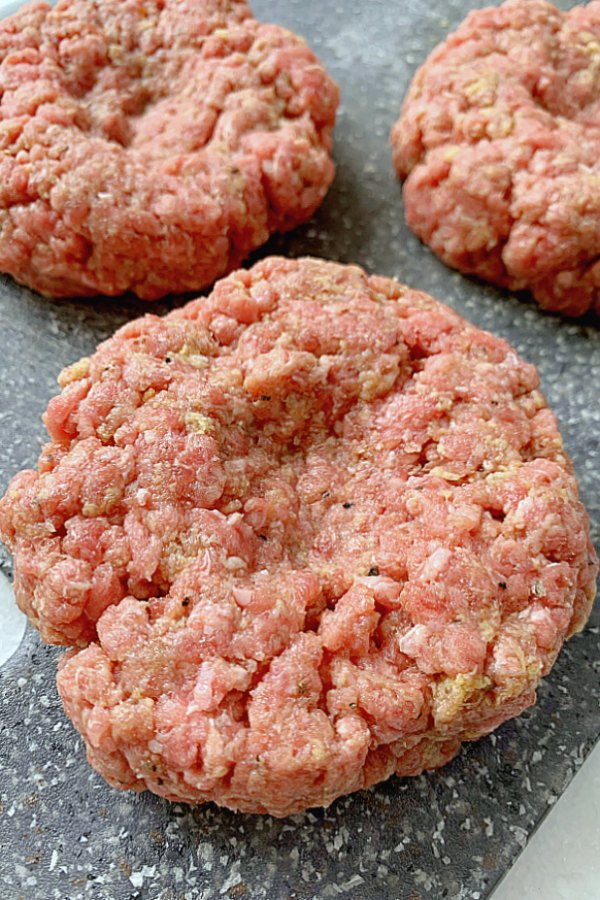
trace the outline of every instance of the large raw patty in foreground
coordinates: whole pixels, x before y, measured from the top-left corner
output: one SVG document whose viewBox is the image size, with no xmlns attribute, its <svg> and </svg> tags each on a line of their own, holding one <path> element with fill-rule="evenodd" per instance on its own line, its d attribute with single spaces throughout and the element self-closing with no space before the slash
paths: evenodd
<svg viewBox="0 0 600 900">
<path fill-rule="evenodd" d="M 329 154 L 339 91 L 302 39 L 281 28 L 256 22 L 244 0 L 62 0 L 52 9 L 45 3 L 33 3 L 0 24 L 0 270 L 43 293 L 59 296 L 117 294 L 130 290 L 147 299 L 203 288 L 234 267 L 274 231 L 287 230 L 308 219 L 323 200 L 335 170 Z"/>
<path fill-rule="evenodd" d="M 395 165 L 404 182 L 404 202 L 408 225 L 448 264 L 514 290 L 529 288 L 541 306 L 573 315 L 600 310 L 600 1 L 563 13 L 544 0 L 510 0 L 499 7 L 473 11 L 455 33 L 434 50 L 415 77 L 392 135 Z"/>
<path fill-rule="evenodd" d="M 113 784 L 193 802 L 213 800 L 236 809 L 285 815 L 372 784 L 394 773 L 409 775 L 446 763 L 464 740 L 476 739 L 534 702 L 537 682 L 550 668 L 563 641 L 584 625 L 593 597 L 597 566 L 571 465 L 538 385 L 538 375 L 505 342 L 475 328 L 436 300 L 391 281 L 331 262 L 271 258 L 219 282 L 212 293 L 162 318 L 149 316 L 129 324 L 61 376 L 62 394 L 51 401 L 45 420 L 52 440 L 43 450 L 38 470 L 17 474 L 0 506 L 0 532 L 15 556 L 15 595 L 46 640 L 76 645 L 61 664 L 58 682 L 66 710 L 86 741 L 90 762 Z"/>
</svg>

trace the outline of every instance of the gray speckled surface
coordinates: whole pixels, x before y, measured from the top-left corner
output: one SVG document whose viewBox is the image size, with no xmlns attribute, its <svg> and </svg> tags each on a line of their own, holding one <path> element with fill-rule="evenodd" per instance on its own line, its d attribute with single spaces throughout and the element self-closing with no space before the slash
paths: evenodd
<svg viewBox="0 0 600 900">
<path fill-rule="evenodd" d="M 555 800 L 600 734 L 600 612 L 597 608 L 589 627 L 564 650 L 535 707 L 487 739 L 464 748 L 456 760 L 440 772 L 404 782 L 394 779 L 366 793 L 339 800 L 327 811 L 312 812 L 284 821 L 235 815 L 212 807 L 193 809 L 170 805 L 158 798 L 116 793 L 88 768 L 79 738 L 61 712 L 54 684 L 55 662 L 61 651 L 41 645 L 33 630 L 0 673 L 0 892 L 2 899 L 187 900 L 278 900 L 346 897 L 355 900 L 420 900 L 424 898 L 485 898 Z M 573 324 L 541 313 L 529 302 L 510 297 L 450 272 L 409 234 L 402 221 L 401 192 L 392 172 L 387 137 L 412 72 L 437 41 L 463 17 L 469 0 L 402 0 L 285 0 L 255 0 L 253 7 L 260 17 L 285 24 L 305 35 L 339 80 L 344 93 L 336 144 L 339 177 L 316 220 L 289 237 L 273 241 L 268 250 L 298 255 L 308 253 L 361 263 L 374 272 L 398 277 L 445 300 L 474 322 L 509 339 L 540 370 L 545 391 L 560 419 L 566 444 L 573 457 L 598 543 L 600 523 L 600 409 L 596 395 L 600 377 L 600 334 L 597 323 Z M 0 329 L 3 337 L 0 364 L 0 491 L 14 472 L 35 462 L 44 433 L 40 421 L 60 368 L 89 351 L 118 325 L 143 308 L 132 301 L 47 302 L 5 280 L 0 283 Z"/>
</svg>

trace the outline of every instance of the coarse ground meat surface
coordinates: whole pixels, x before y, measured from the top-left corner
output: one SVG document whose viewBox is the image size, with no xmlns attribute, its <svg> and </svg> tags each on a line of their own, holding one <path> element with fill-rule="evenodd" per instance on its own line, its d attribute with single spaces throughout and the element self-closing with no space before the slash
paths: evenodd
<svg viewBox="0 0 600 900">
<path fill-rule="evenodd" d="M 410 228 L 449 265 L 514 290 L 529 289 L 541 307 L 571 315 L 600 310 L 600 1 L 563 13 L 543 0 L 510 0 L 499 7 L 473 11 L 455 33 L 434 50 L 415 77 L 404 104 L 401 117 L 392 132 L 394 163 L 404 183 L 405 214 Z"/>
<path fill-rule="evenodd" d="M 18 473 L 0 504 L 0 533 L 14 555 L 16 597 L 46 640 L 79 646 L 64 656 L 57 681 L 66 711 L 85 739 L 91 763 L 111 784 L 189 802 L 215 801 L 234 809 L 284 816 L 385 779 L 439 766 L 454 756 L 462 741 L 478 738 L 534 702 L 538 680 L 549 671 L 564 640 L 585 625 L 594 594 L 597 563 L 573 472 L 533 366 L 523 363 L 507 343 L 474 327 L 431 297 L 356 268 L 320 261 L 271 258 L 220 281 L 211 294 L 161 318 L 149 315 L 130 324 L 60 376 L 63 392 L 51 401 L 45 419 L 52 441 L 42 451 L 38 470 Z"/>
<path fill-rule="evenodd" d="M 335 172 L 329 153 L 339 91 L 303 40 L 282 28 L 256 22 L 244 0 L 62 0 L 54 7 L 34 2 L 0 24 L 0 270 L 43 293 L 57 296 L 116 295 L 129 290 L 146 299 L 203 288 L 236 266 L 275 231 L 287 230 L 310 218 L 323 199 Z"/>
</svg>

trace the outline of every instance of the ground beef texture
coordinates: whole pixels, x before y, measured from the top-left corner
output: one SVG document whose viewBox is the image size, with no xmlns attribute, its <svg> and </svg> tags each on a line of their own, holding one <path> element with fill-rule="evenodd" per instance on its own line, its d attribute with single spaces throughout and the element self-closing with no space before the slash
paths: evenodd
<svg viewBox="0 0 600 900">
<path fill-rule="evenodd" d="M 129 290 L 145 299 L 201 289 L 234 268 L 275 231 L 286 231 L 307 220 L 322 202 L 335 172 L 330 150 L 339 90 L 302 39 L 278 26 L 258 23 L 243 0 L 62 0 L 54 6 L 34 2 L 0 24 L 0 270 L 42 293 L 55 296 L 117 295 Z"/>
<path fill-rule="evenodd" d="M 510 0 L 498 7 L 473 11 L 453 35 L 434 50 L 413 80 L 392 136 L 394 164 L 404 183 L 404 205 L 408 226 L 449 265 L 515 291 L 528 289 L 543 308 L 574 316 L 600 310 L 600 1 L 562 12 L 544 0 Z"/>
<path fill-rule="evenodd" d="M 0 533 L 14 555 L 16 598 L 46 640 L 73 646 L 59 665 L 58 686 L 66 710 L 85 741 L 90 762 L 111 784 L 192 803 L 212 800 L 236 810 L 285 816 L 396 775 L 415 775 L 451 760 L 463 741 L 477 739 L 529 706 L 565 639 L 584 626 L 594 597 L 597 562 L 573 472 L 535 371 L 505 341 L 483 332 L 434 299 L 386 278 L 322 260 L 269 258 L 218 283 L 211 294 L 162 317 L 149 315 L 126 325 L 92 354 L 64 371 L 44 419 L 50 435 L 36 470 L 17 474 L 0 504 Z"/>
</svg>

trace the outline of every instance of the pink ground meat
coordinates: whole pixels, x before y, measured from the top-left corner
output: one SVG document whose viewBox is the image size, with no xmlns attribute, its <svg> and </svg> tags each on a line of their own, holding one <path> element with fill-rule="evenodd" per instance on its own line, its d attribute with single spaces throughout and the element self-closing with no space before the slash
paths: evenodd
<svg viewBox="0 0 600 900">
<path fill-rule="evenodd" d="M 55 7 L 35 2 L 0 24 L 0 270 L 47 295 L 117 295 L 129 289 L 145 299 L 202 288 L 233 268 L 273 232 L 290 229 L 309 218 L 322 201 L 333 177 L 331 138 L 339 96 L 337 88 L 302 39 L 281 28 L 256 22 L 243 0 L 61 0 Z"/>
<path fill-rule="evenodd" d="M 150 315 L 131 323 L 59 377 L 63 392 L 51 401 L 45 420 L 50 436 L 37 470 L 18 473 L 0 504 L 0 533 L 14 555 L 16 599 L 48 641 L 76 645 L 63 659 L 57 681 L 66 710 L 85 740 L 91 763 L 111 784 L 190 802 L 214 801 L 235 809 L 283 816 L 398 774 L 411 775 L 446 763 L 464 740 L 474 740 L 534 702 L 536 686 L 552 665 L 564 640 L 585 625 L 594 594 L 597 560 L 590 543 L 587 517 L 553 416 L 538 388 L 538 375 L 503 341 L 475 328 L 439 302 L 388 279 L 368 276 L 359 268 L 320 261 L 271 258 L 218 282 L 213 292 L 162 318 Z"/>
<path fill-rule="evenodd" d="M 410 228 L 448 264 L 514 290 L 529 289 L 542 307 L 575 316 L 600 307 L 600 2 L 592 2 L 563 13 L 544 0 L 510 0 L 499 7 L 473 11 L 457 31 L 433 51 L 414 79 L 392 134 L 394 164 L 404 183 L 405 213 Z"/>
</svg>

